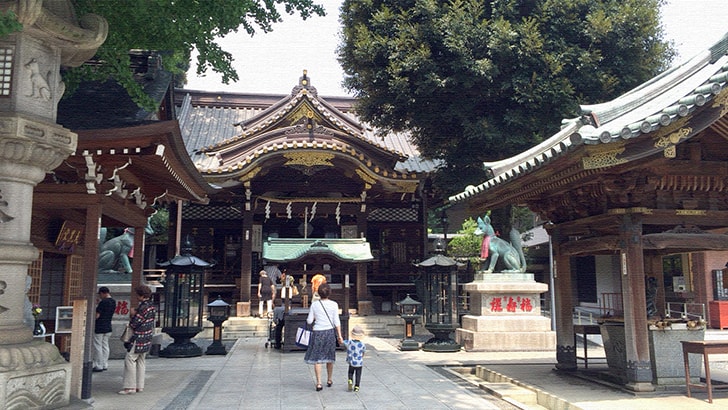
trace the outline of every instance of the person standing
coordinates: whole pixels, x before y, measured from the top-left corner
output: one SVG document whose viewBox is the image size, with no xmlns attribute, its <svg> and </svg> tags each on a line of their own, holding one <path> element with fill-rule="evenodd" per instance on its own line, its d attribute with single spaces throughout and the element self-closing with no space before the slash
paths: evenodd
<svg viewBox="0 0 728 410">
<path fill-rule="evenodd" d="M 319 299 L 320 295 L 318 294 L 318 290 L 321 284 L 326 283 L 326 278 L 323 274 L 319 273 L 318 273 L 313 276 L 311 280 L 312 290 L 312 301 L 314 302 Z"/>
<path fill-rule="evenodd" d="M 364 336 L 364 330 L 358 325 L 351 330 L 352 338 L 349 340 L 345 340 L 344 343 L 347 349 L 347 358 L 346 360 L 349 365 L 348 372 L 348 391 L 352 391 L 359 392 L 363 363 L 363 357 L 366 351 L 366 347 L 360 339 Z"/>
<path fill-rule="evenodd" d="M 289 275 L 285 269 L 282 271 L 281 278 L 282 287 L 281 290 L 281 298 L 284 303 L 286 299 L 290 299 L 297 294 L 294 290 L 295 286 L 294 282 L 295 280 L 293 275 Z"/>
<path fill-rule="evenodd" d="M 312 334 L 303 360 L 308 364 L 313 364 L 314 366 L 316 381 L 316 391 L 322 390 L 321 377 L 321 365 L 326 363 L 327 377 L 327 386 L 331 387 L 333 383 L 332 379 L 333 367 L 336 357 L 336 342 L 343 343 L 339 313 L 338 312 L 338 304 L 334 301 L 329 299 L 331 292 L 330 284 L 324 283 L 318 287 L 318 292 L 320 299 L 312 303 L 307 318 L 307 324 L 313 324 Z"/>
<path fill-rule="evenodd" d="M 156 309 L 151 300 L 152 293 L 150 287 L 143 285 L 139 285 L 134 290 L 140 301 L 139 306 L 131 311 L 130 325 L 133 330 L 133 336 L 131 341 L 131 345 L 125 357 L 123 379 L 123 389 L 117 394 L 127 395 L 143 391 L 145 383 L 145 357 L 150 349 L 155 326 Z"/>
<path fill-rule="evenodd" d="M 99 301 L 96 308 L 93 343 L 94 347 L 93 372 L 101 372 L 108 369 L 109 347 L 109 341 L 112 331 L 112 320 L 116 307 L 116 302 L 111 296 L 108 287 L 103 286 L 98 289 Z"/>
<path fill-rule="evenodd" d="M 264 301 L 267 305 L 266 314 L 271 313 L 272 309 L 273 301 L 275 293 L 275 285 L 272 280 L 268 276 L 266 270 L 261 270 L 259 274 L 260 275 L 258 287 L 259 309 L 259 317 L 263 317 L 263 309 Z"/>
</svg>

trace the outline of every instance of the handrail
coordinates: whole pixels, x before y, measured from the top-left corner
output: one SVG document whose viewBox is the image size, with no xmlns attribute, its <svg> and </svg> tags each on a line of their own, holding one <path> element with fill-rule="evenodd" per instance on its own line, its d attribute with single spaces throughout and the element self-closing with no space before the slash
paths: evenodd
<svg viewBox="0 0 728 410">
<path fill-rule="evenodd" d="M 674 319 L 679 318 L 685 320 L 705 320 L 706 316 L 706 309 L 705 304 L 699 303 L 666 302 L 666 306 L 665 317 Z"/>
</svg>

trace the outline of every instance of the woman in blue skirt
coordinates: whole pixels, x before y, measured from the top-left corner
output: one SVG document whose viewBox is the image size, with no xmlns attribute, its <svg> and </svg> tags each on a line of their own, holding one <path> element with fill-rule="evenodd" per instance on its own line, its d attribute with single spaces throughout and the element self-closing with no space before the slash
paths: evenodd
<svg viewBox="0 0 728 410">
<path fill-rule="evenodd" d="M 316 391 L 322 390 L 321 375 L 321 364 L 325 363 L 328 377 L 327 382 L 328 387 L 332 386 L 332 379 L 333 367 L 336 357 L 336 342 L 343 343 L 343 339 L 341 333 L 341 329 L 338 304 L 334 301 L 330 300 L 331 289 L 329 284 L 325 283 L 318 288 L 318 293 L 321 298 L 311 304 L 307 320 L 307 324 L 313 324 L 312 334 L 304 359 L 306 363 L 314 365 L 316 380 Z"/>
</svg>

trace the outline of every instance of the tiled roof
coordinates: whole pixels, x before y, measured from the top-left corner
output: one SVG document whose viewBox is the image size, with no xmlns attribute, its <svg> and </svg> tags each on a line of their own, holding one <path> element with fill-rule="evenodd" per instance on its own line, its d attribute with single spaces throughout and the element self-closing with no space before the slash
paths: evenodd
<svg viewBox="0 0 728 410">
<path fill-rule="evenodd" d="M 515 156 L 499 161 L 483 164 L 493 177 L 476 186 L 469 186 L 464 191 L 449 198 L 451 202 L 465 201 L 490 189 L 538 169 L 553 159 L 566 155 L 574 148 L 583 145 L 610 144 L 637 138 L 648 138 L 657 131 L 682 118 L 690 117 L 695 111 L 717 98 L 725 100 L 728 96 L 725 90 L 728 80 L 728 34 L 713 46 L 684 63 L 665 72 L 614 100 L 600 104 L 581 105 L 581 117 L 563 120 L 563 127 L 558 133 L 536 146 Z"/>
<path fill-rule="evenodd" d="M 352 111 L 355 100 L 347 97 L 337 97 L 331 102 L 319 97 L 307 90 L 294 88 L 295 93 L 289 96 L 219 93 L 212 101 L 221 101 L 218 105 L 207 100 L 201 103 L 200 91 L 180 89 L 176 91 L 179 96 L 178 115 L 182 131 L 191 157 L 201 169 L 207 167 L 211 157 L 205 151 L 213 152 L 255 133 L 279 118 L 282 112 L 305 99 L 323 114 L 325 120 L 329 121 L 344 133 L 374 148 L 398 157 L 394 170 L 404 174 L 411 173 L 425 173 L 433 171 L 437 165 L 436 161 L 422 159 L 416 147 L 405 133 L 392 133 L 383 138 L 377 135 L 376 130 L 361 123 Z M 270 149 L 286 149 L 286 146 L 275 146 Z M 255 103 L 247 107 L 245 100 Z M 231 104 L 232 99 L 237 103 Z"/>
</svg>

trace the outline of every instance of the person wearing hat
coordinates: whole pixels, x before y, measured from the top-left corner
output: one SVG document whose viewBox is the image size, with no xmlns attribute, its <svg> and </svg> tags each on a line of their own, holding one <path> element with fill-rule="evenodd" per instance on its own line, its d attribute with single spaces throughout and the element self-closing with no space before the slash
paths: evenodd
<svg viewBox="0 0 728 410">
<path fill-rule="evenodd" d="M 343 341 L 347 351 L 347 358 L 346 360 L 349 365 L 348 372 L 348 391 L 358 392 L 360 388 L 360 383 L 363 364 L 363 359 L 366 349 L 365 344 L 360 339 L 365 335 L 363 330 L 359 325 L 355 325 L 351 332 L 351 339 Z"/>
</svg>

